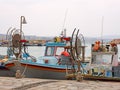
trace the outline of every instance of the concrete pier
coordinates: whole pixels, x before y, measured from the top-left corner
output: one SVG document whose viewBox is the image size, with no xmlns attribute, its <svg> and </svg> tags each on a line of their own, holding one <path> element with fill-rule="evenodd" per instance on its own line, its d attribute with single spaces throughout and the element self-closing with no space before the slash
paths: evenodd
<svg viewBox="0 0 120 90">
<path fill-rule="evenodd" d="M 84 80 L 80 82 L 78 82 L 75 80 L 61 80 L 45 79 L 41 79 L 31 78 L 27 78 L 17 79 L 13 77 L 0 77 L 0 90 L 120 90 L 120 82 L 112 82 L 108 81 L 110 82 L 106 81 L 107 82 L 101 81 L 92 81 Z"/>
</svg>

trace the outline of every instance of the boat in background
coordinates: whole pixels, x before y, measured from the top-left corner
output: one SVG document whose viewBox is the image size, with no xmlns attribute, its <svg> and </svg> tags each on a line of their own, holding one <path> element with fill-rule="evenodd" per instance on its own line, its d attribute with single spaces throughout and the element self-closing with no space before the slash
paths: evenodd
<svg viewBox="0 0 120 90">
<path fill-rule="evenodd" d="M 111 44 L 104 44 L 99 42 L 101 41 L 96 41 L 94 45 L 93 43 L 91 46 L 91 63 L 86 69 L 88 72 L 88 74 L 84 75 L 85 80 L 86 79 L 95 80 L 100 80 L 115 81 L 120 81 L 120 66 L 118 60 L 118 49 L 117 44 L 116 44 L 112 42 L 109 43 Z"/>
</svg>

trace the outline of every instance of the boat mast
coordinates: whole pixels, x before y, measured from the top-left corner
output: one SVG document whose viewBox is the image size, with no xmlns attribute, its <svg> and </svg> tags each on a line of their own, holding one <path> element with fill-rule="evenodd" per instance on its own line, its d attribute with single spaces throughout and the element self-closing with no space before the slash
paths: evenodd
<svg viewBox="0 0 120 90">
<path fill-rule="evenodd" d="M 62 30 L 63 32 L 65 37 L 66 37 L 66 33 L 65 24 L 68 11 L 68 9 L 66 9 L 64 20 Z"/>
<path fill-rule="evenodd" d="M 104 16 L 102 16 L 101 27 L 101 37 L 102 49 L 103 47 L 103 26 Z"/>
</svg>

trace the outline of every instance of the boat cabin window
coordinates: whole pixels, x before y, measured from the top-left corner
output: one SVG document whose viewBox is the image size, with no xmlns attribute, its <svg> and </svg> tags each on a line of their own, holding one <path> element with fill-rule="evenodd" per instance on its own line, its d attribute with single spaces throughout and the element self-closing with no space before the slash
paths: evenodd
<svg viewBox="0 0 120 90">
<path fill-rule="evenodd" d="M 56 55 L 61 55 L 61 51 L 62 53 L 64 51 L 64 47 L 57 47 L 56 51 Z"/>
<path fill-rule="evenodd" d="M 57 56 L 62 55 L 60 54 L 64 51 L 64 47 L 58 47 L 50 46 L 46 48 L 45 56 L 55 56 L 53 55 Z"/>
<path fill-rule="evenodd" d="M 46 56 L 50 56 L 54 55 L 54 47 L 47 47 L 45 54 Z"/>
<path fill-rule="evenodd" d="M 91 63 L 94 64 L 111 64 L 112 56 L 115 54 L 112 52 L 93 52 L 92 55 L 92 59 Z"/>
</svg>

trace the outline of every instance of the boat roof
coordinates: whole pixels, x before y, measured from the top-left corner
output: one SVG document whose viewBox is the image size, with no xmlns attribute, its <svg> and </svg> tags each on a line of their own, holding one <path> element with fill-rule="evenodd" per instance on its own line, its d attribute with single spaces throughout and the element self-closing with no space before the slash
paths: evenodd
<svg viewBox="0 0 120 90">
<path fill-rule="evenodd" d="M 46 46 L 66 46 L 66 43 L 60 42 L 48 42 L 47 41 Z"/>
</svg>

